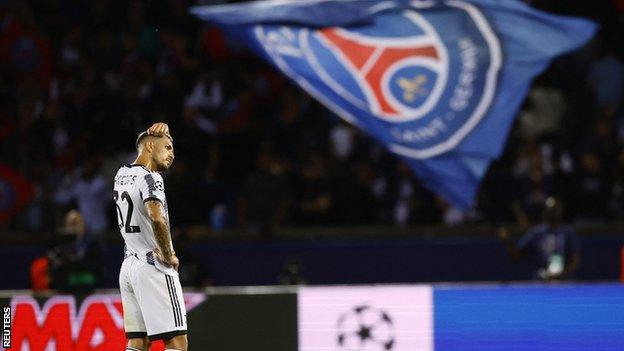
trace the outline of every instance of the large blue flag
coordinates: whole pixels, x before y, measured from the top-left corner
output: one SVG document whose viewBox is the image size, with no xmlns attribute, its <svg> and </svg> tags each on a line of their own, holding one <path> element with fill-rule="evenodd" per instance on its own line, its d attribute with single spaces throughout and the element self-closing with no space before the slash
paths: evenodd
<svg viewBox="0 0 624 351">
<path fill-rule="evenodd" d="M 426 186 L 457 206 L 467 208 L 473 205 L 478 186 L 490 163 L 500 155 L 513 120 L 529 88 L 532 78 L 544 70 L 554 57 L 578 48 L 591 38 L 597 27 L 588 20 L 545 14 L 515 0 L 275 0 L 228 5 L 193 7 L 192 13 L 219 26 L 245 43 L 336 114 L 369 134 L 406 162 Z"/>
</svg>

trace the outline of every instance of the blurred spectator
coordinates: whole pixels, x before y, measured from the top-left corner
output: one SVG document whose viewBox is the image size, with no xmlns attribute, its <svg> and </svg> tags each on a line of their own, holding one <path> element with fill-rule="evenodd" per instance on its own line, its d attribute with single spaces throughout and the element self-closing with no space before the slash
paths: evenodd
<svg viewBox="0 0 624 351">
<path fill-rule="evenodd" d="M 102 276 L 104 272 L 104 267 L 103 256 L 100 245 L 93 236 L 88 231 L 83 218 L 79 212 L 75 210 L 70 210 L 65 217 L 65 225 L 58 234 L 61 236 L 61 243 L 52 249 L 48 255 L 50 259 L 53 284 L 53 287 L 65 292 L 88 292 L 94 289 L 102 280 Z"/>
<path fill-rule="evenodd" d="M 591 152 L 586 152 L 581 155 L 580 169 L 577 182 L 577 189 L 575 193 L 576 211 L 576 221 L 582 223 L 599 223 L 606 220 L 607 208 L 609 202 L 610 190 L 603 161 L 598 154 Z"/>
<path fill-rule="evenodd" d="M 109 222 L 108 215 L 110 208 L 110 188 L 101 174 L 98 173 L 99 167 L 99 159 L 96 157 L 91 157 L 86 160 L 79 176 L 74 180 L 71 175 L 64 180 L 64 186 L 55 194 L 54 199 L 57 203 L 67 205 L 74 199 L 81 214 L 85 219 L 85 225 L 90 234 L 100 237 L 109 227 Z"/>
<path fill-rule="evenodd" d="M 499 230 L 499 235 L 509 253 L 514 259 L 525 258 L 530 261 L 533 271 L 533 278 L 549 281 L 554 280 L 570 279 L 578 268 L 580 263 L 580 241 L 575 231 L 571 228 L 562 224 L 562 205 L 559 200 L 549 197 L 545 202 L 543 216 L 544 222 L 529 229 L 515 246 L 510 240 L 508 231 L 503 228 Z"/>
<path fill-rule="evenodd" d="M 53 68 L 53 60 L 54 54 L 52 46 L 49 40 L 38 27 L 38 22 L 29 7 L 28 2 L 16 1 L 11 1 L 9 5 L 13 11 L 13 16 L 6 17 L 2 24 L 3 34 L 0 40 L 0 56 L 2 60 L 9 64 L 9 69 L 15 70 L 15 74 L 21 74 L 32 75 L 38 78 L 38 81 L 43 87 L 49 82 Z"/>
<path fill-rule="evenodd" d="M 295 223 L 302 225 L 321 225 L 329 222 L 330 216 L 330 210 L 333 203 L 331 193 L 329 174 L 327 172 L 326 160 L 322 157 L 320 153 L 312 152 L 307 158 L 300 170 L 301 177 L 297 185 L 296 192 L 297 206 L 295 210 Z"/>
<path fill-rule="evenodd" d="M 302 274 L 302 263 L 299 257 L 292 256 L 287 259 L 285 264 L 281 273 L 278 278 L 279 284 L 284 285 L 302 285 L 306 283 L 305 279 Z"/>
<path fill-rule="evenodd" d="M 415 188 L 414 185 L 414 178 L 406 164 L 399 162 L 396 164 L 397 170 L 397 175 L 392 184 L 393 208 L 393 222 L 400 226 L 406 225 L 409 221 L 412 214 L 413 204 L 412 200 Z"/>
<path fill-rule="evenodd" d="M 560 129 L 561 120 L 566 108 L 565 99 L 560 89 L 549 87 L 538 87 L 532 88 L 527 97 L 527 102 L 525 108 L 519 115 L 520 127 L 525 138 L 530 139 L 534 139 L 543 134 L 556 131 Z"/>
<path fill-rule="evenodd" d="M 530 158 L 527 173 L 519 178 L 518 182 L 517 197 L 518 195 L 517 204 L 515 210 L 516 219 L 518 224 L 525 228 L 540 222 L 542 215 L 544 202 L 551 192 L 547 187 L 546 176 L 543 167 L 541 155 L 535 154 Z"/>
<path fill-rule="evenodd" d="M 333 127 L 330 131 L 330 137 L 332 149 L 335 158 L 340 161 L 346 161 L 351 155 L 354 147 L 355 137 L 355 132 L 353 127 L 344 123 L 340 123 Z"/>
<path fill-rule="evenodd" d="M 266 143 L 258 156 L 256 164 L 256 170 L 250 174 L 244 179 L 239 200 L 238 214 L 239 226 L 243 232 L 261 236 L 266 238 L 271 236 L 276 226 L 282 224 L 290 205 L 292 196 L 289 182 L 283 166 L 277 161 Z"/>
<path fill-rule="evenodd" d="M 624 84 L 624 67 L 622 63 L 616 56 L 607 42 L 600 42 L 597 57 L 590 67 L 588 74 L 588 80 L 594 93 L 598 109 L 617 109 L 621 103 L 624 92 L 623 88 Z"/>
<path fill-rule="evenodd" d="M 29 275 L 30 287 L 33 291 L 33 292 L 38 293 L 50 289 L 52 284 L 52 280 L 50 268 L 50 260 L 47 254 L 36 258 L 31 264 L 29 271 Z"/>
<path fill-rule="evenodd" d="M 561 154 L 561 149 L 556 149 L 552 151 L 551 157 L 549 183 L 548 187 L 551 195 L 561 200 L 565 205 L 563 217 L 565 221 L 571 221 L 573 214 L 572 203 L 574 200 L 574 194 L 570 191 L 574 186 L 574 180 L 573 175 L 574 167 L 571 156 L 567 153 Z"/>
</svg>

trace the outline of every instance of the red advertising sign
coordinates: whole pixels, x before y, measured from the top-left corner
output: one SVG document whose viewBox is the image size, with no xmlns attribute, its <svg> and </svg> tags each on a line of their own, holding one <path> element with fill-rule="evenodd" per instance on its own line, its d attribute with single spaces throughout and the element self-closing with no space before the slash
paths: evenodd
<svg viewBox="0 0 624 351">
<path fill-rule="evenodd" d="M 72 296 L 56 296 L 49 299 L 41 306 L 32 296 L 16 296 L 11 301 L 12 318 L 11 329 L 11 347 L 5 350 L 18 351 L 124 351 L 127 342 L 123 327 L 123 310 L 120 296 L 116 294 L 89 295 L 78 307 L 76 299 Z M 187 311 L 191 310 L 206 299 L 203 293 L 186 293 L 185 298 Z M 152 344 L 150 351 L 164 351 L 164 344 L 160 341 Z"/>
</svg>

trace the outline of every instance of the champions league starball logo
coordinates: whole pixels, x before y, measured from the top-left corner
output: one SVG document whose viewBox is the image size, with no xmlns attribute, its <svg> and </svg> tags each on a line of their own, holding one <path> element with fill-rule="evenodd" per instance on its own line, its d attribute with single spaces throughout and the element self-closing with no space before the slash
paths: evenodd
<svg viewBox="0 0 624 351">
<path fill-rule="evenodd" d="M 164 185 L 162 181 L 158 180 L 155 183 L 155 188 L 159 191 L 164 191 Z"/>
<path fill-rule="evenodd" d="M 449 1 L 437 3 L 426 1 L 413 1 L 411 9 L 382 13 L 376 16 L 373 23 L 345 28 L 325 28 L 314 30 L 304 28 L 261 25 L 255 27 L 254 34 L 270 60 L 299 85 L 343 118 L 360 126 L 383 141 L 392 151 L 405 156 L 421 159 L 432 157 L 453 149 L 475 128 L 488 111 L 496 90 L 496 83 L 502 60 L 500 45 L 486 18 L 477 7 L 462 1 Z M 442 6 L 452 11 L 435 11 L 434 6 Z"/>
<path fill-rule="evenodd" d="M 393 321 L 388 312 L 369 305 L 354 306 L 354 308 L 340 316 L 338 320 L 338 328 L 337 343 L 340 351 L 392 351 L 395 344 L 394 328 Z"/>
</svg>

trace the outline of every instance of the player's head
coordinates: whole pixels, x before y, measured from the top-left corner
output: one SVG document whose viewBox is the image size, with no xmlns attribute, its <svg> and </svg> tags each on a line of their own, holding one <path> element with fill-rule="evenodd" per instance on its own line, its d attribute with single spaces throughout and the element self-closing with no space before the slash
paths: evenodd
<svg viewBox="0 0 624 351">
<path fill-rule="evenodd" d="M 76 210 L 71 210 L 66 214 L 64 222 L 65 225 L 64 229 L 66 233 L 81 236 L 83 235 L 85 230 L 85 226 L 83 218 L 81 214 Z"/>
<path fill-rule="evenodd" d="M 159 137 L 151 135 L 146 132 L 141 132 L 137 138 L 136 143 L 136 148 L 139 155 L 146 155 L 157 171 L 163 171 L 168 169 L 172 165 L 174 158 L 173 140 L 169 134 Z"/>
</svg>

